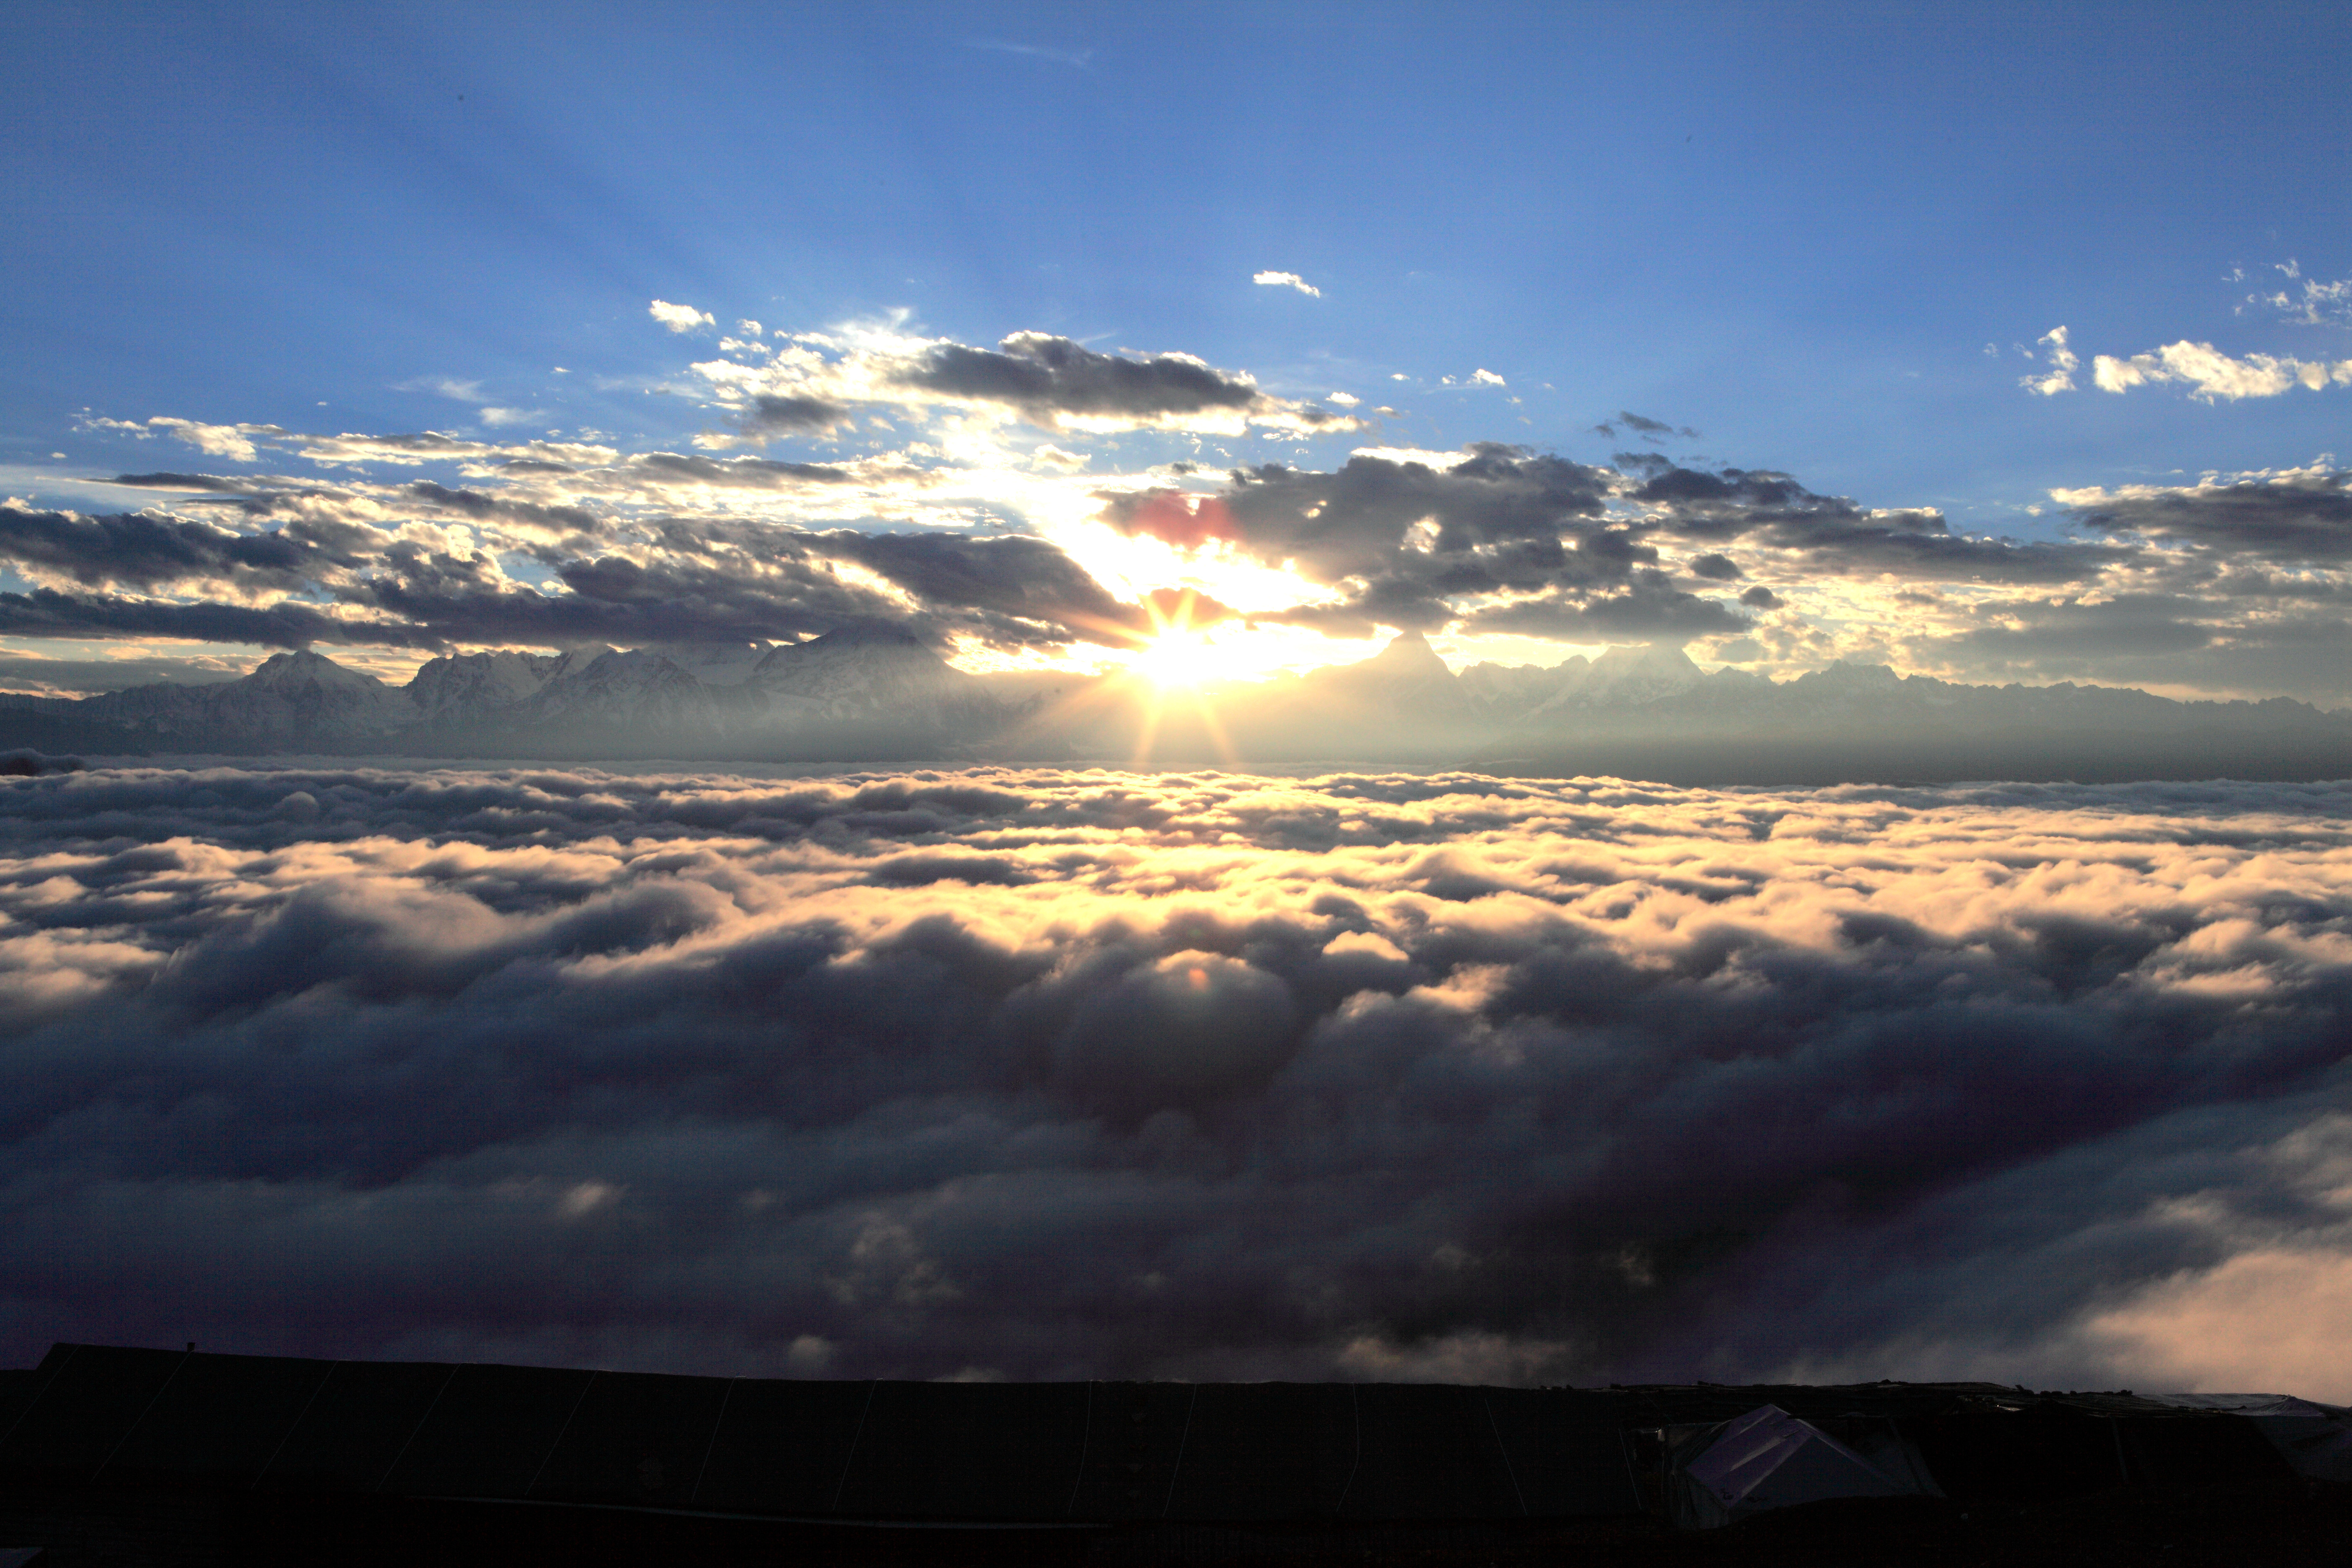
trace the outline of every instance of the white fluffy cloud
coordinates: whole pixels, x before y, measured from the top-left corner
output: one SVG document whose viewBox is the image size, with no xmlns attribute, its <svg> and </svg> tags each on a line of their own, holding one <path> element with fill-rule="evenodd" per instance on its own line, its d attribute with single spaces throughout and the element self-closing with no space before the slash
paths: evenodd
<svg viewBox="0 0 2352 1568">
<path fill-rule="evenodd" d="M 1289 288 L 1307 295 L 1319 298 L 1321 289 L 1309 284 L 1299 275 L 1286 271 L 1263 270 L 1254 274 L 1253 282 L 1260 286 Z"/>
<path fill-rule="evenodd" d="M 2068 329 L 2061 324 L 2037 340 L 2038 344 L 2047 345 L 2049 370 L 2042 374 L 2022 378 L 2020 384 L 2039 395 L 2050 397 L 2074 389 L 2073 373 L 2079 367 L 2079 356 L 2068 346 Z"/>
<path fill-rule="evenodd" d="M 649 303 L 649 314 L 674 333 L 683 333 L 698 328 L 715 325 L 715 320 L 710 312 L 656 299 Z"/>
<path fill-rule="evenodd" d="M 2207 402 L 2280 395 L 2298 386 L 2317 391 L 2330 384 L 2352 384 L 2352 359 L 2331 363 L 2256 353 L 2235 359 L 2209 343 L 2183 341 L 2127 358 L 2099 355 L 2094 361 L 2094 382 L 2102 390 L 2118 395 L 2135 386 L 2170 383 L 2186 384 L 2191 396 Z"/>
</svg>

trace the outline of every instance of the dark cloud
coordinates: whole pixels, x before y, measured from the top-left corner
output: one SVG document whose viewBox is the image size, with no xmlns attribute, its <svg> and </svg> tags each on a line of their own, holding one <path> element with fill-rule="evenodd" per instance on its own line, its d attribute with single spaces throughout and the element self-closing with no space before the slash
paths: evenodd
<svg viewBox="0 0 2352 1568">
<path fill-rule="evenodd" d="M 887 577 L 940 615 L 965 609 L 986 612 L 1053 630 L 1056 641 L 1083 636 L 1097 641 L 1142 625 L 1142 610 L 1117 600 L 1061 548 L 1044 540 L 1023 536 L 984 537 L 940 532 L 870 534 L 838 530 L 815 536 L 810 548 L 864 565 Z"/>
<path fill-rule="evenodd" d="M 1205 536 L 1225 537 L 1267 562 L 1294 561 L 1310 575 L 1328 583 L 1394 566 L 1406 548 L 1408 531 L 1427 521 L 1429 554 L 1458 557 L 1483 546 L 1549 546 L 1599 531 L 1612 475 L 1560 458 L 1484 443 L 1466 460 L 1444 470 L 1416 461 L 1359 455 L 1333 474 L 1294 469 L 1277 464 L 1234 471 L 1226 494 L 1192 502 L 1160 492 L 1107 496 L 1105 519 L 1124 531 L 1192 543 Z"/>
<path fill-rule="evenodd" d="M 649 563 L 617 555 L 564 560 L 555 576 L 568 592 L 546 594 L 492 576 L 479 559 L 410 551 L 398 555 L 388 569 L 346 587 L 346 599 L 432 628 L 446 642 L 490 646 L 561 647 L 599 641 L 628 647 L 711 640 L 753 641 L 812 636 L 877 619 L 900 619 L 904 607 L 869 588 L 845 584 L 801 561 L 739 565 L 738 571 L 710 563 L 658 556 Z"/>
<path fill-rule="evenodd" d="M 2093 604 L 2032 602 L 1994 605 L 1987 618 L 1997 622 L 1958 634 L 1954 640 L 1961 647 L 2006 659 L 2030 662 L 2051 656 L 2128 658 L 2204 647 L 2215 640 L 2214 627 L 2202 622 L 2199 606 L 2188 601 L 2142 595 L 2124 595 Z"/>
<path fill-rule="evenodd" d="M 1809 563 L 1843 575 L 1894 575 L 1923 580 L 2040 584 L 2081 582 L 2095 576 L 2123 558 L 2116 550 L 2079 544 L 1970 539 L 1952 533 L 1942 518 L 1931 510 L 1868 510 L 1845 499 L 1813 493 L 1785 473 L 1729 468 L 1715 472 L 1652 464 L 1627 499 L 1652 510 L 1652 526 L 1685 537 L 1721 542 L 1742 541 L 1798 552 Z"/>
<path fill-rule="evenodd" d="M 1035 332 L 1021 332 L 1006 337 L 994 351 L 946 342 L 929 348 L 896 378 L 901 385 L 953 398 L 1004 405 L 1034 423 L 1052 427 L 1066 416 L 1150 422 L 1222 409 L 1242 414 L 1260 403 L 1261 394 L 1249 377 L 1223 373 L 1188 354 L 1163 354 L 1139 360 L 1099 353 L 1068 339 Z"/>
<path fill-rule="evenodd" d="M 2352 562 L 2352 470 L 2303 470 L 2282 475 L 2171 489 L 2137 488 L 2072 501 L 2072 515 L 2085 527 L 2169 542 L 2197 545 L 2231 556 L 2252 557 L 2285 564 L 2340 566 Z"/>
<path fill-rule="evenodd" d="M 1444 470 L 1415 461 L 1360 454 L 1328 475 L 1273 465 L 1235 471 L 1223 494 L 1192 496 L 1165 491 L 1107 495 L 1104 518 L 1115 527 L 1189 546 L 1223 540 L 1270 563 L 1292 563 L 1316 580 L 1343 587 L 1341 598 L 1263 616 L 1356 636 L 1381 626 L 1430 630 L 1458 621 L 1462 628 L 1579 639 L 1686 637 L 1738 633 L 1748 623 L 1731 607 L 1639 578 L 1660 563 L 1659 535 L 1795 551 L 1809 569 L 1832 575 L 2042 584 L 2086 581 L 2118 562 L 2123 552 L 2100 546 L 1961 538 L 1933 512 L 1875 512 L 1811 491 L 1785 474 L 1732 468 L 1711 472 L 1680 468 L 1658 454 L 1619 453 L 1622 475 L 1498 444 L 1475 444 L 1466 460 Z M 1733 555 L 1717 549 L 1696 557 L 1689 569 L 1703 579 L 1729 583 L 1746 574 Z M 1461 619 L 1464 600 L 1512 595 Z M 1742 603 L 1777 608 L 1780 596 L 1761 589 Z M 1629 518 L 1611 510 L 1620 497 L 1642 509 Z"/>
<path fill-rule="evenodd" d="M 349 547 L 349 536 L 322 543 L 320 531 L 298 525 L 274 531 L 242 533 L 148 511 L 91 516 L 0 506 L 0 558 L 35 571 L 63 575 L 89 587 L 113 584 L 142 590 L 193 579 L 225 581 L 243 588 L 302 589 L 326 571 L 353 565 L 362 557 Z"/>
<path fill-rule="evenodd" d="M 446 640 L 436 630 L 387 619 L 332 616 L 314 605 L 287 599 L 261 607 L 204 602 L 188 603 L 66 593 L 44 588 L 23 594 L 0 592 L 0 633 L 16 636 L 74 638 L 149 637 L 289 648 L 329 643 L 440 649 Z"/>
<path fill-rule="evenodd" d="M 1759 584 L 1746 589 L 1739 596 L 1739 603 L 1758 609 L 1769 610 L 1780 607 L 1785 602 L 1769 589 Z"/>
<path fill-rule="evenodd" d="M 594 640 L 625 646 L 705 641 L 796 638 L 877 622 L 899 624 L 934 642 L 961 631 L 1000 645 L 1060 644 L 1084 636 L 1097 639 L 1141 624 L 1141 609 L 1115 600 L 1055 544 L 1025 536 L 981 537 L 943 533 L 871 534 L 845 530 L 814 533 L 786 528 L 671 520 L 657 529 L 662 549 L 645 555 L 555 556 L 555 577 L 568 592 L 552 595 L 504 580 L 485 559 L 401 546 L 387 553 L 383 569 L 339 590 L 344 599 L 434 627 L 451 642 L 552 647 Z M 896 595 L 839 571 L 841 565 L 862 566 L 903 591 Z"/>
<path fill-rule="evenodd" d="M 1674 437 L 1695 439 L 1699 437 L 1699 432 L 1689 426 L 1677 427 L 1666 422 L 1650 418 L 1630 411 L 1621 411 L 1616 417 L 1616 422 L 1638 436 Z"/>
<path fill-rule="evenodd" d="M 258 481 L 243 478 L 166 471 L 117 475 L 110 482 L 120 486 L 168 491 L 226 494 L 250 494 L 263 488 Z"/>
<path fill-rule="evenodd" d="M 467 489 L 453 489 L 425 480 L 403 487 L 402 495 L 439 510 L 478 521 L 500 522 L 559 535 L 592 535 L 605 531 L 605 523 L 594 513 L 580 506 L 539 504 Z"/>
<path fill-rule="evenodd" d="M 2328 1119 L 2347 1047 L 2352 802 L 2342 785 L 1706 792 L 1453 775 L 1291 780 L 1006 771 L 828 778 L 352 770 L 92 771 L 0 780 L 0 1337 L 21 1363 L 56 1336 L 340 1354 L 446 1354 L 677 1369 L 938 1374 L 1562 1377 L 1971 1374 L 2105 1387 L 2151 1365 L 2100 1316 L 2258 1247 L 2324 1247 L 2352 1139 Z M 2307 1306 L 2273 1298 L 2273 1324 L 2324 1331 Z"/>
<path fill-rule="evenodd" d="M 745 435 L 762 440 L 797 434 L 831 434 L 849 422 L 849 410 L 838 403 L 819 397 L 764 394 L 755 396 L 740 419 L 738 428 Z"/>
<path fill-rule="evenodd" d="M 2206 595 L 2153 593 L 2080 599 L 1993 601 L 1972 607 L 1974 625 L 1912 640 L 1913 658 L 1922 664 L 2012 680 L 2085 679 L 2119 686 L 2280 693 L 2334 707 L 2352 702 L 2352 619 L 2340 605 L 2306 604 L 2285 593 L 2256 601 L 2255 612 L 2217 592 Z"/>
<path fill-rule="evenodd" d="M 1678 644 L 1703 637 L 1734 635 L 1749 630 L 1749 620 L 1720 602 L 1676 590 L 1654 574 L 1645 574 L 1624 591 L 1572 598 L 1557 595 L 1512 603 L 1473 614 L 1461 622 L 1465 632 L 1514 633 L 1587 643 L 1655 642 Z"/>
</svg>

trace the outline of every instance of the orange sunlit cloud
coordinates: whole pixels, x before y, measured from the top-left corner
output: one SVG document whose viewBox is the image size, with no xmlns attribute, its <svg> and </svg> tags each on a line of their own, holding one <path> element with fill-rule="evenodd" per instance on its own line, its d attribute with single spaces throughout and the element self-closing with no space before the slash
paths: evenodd
<svg viewBox="0 0 2352 1568">
<path fill-rule="evenodd" d="M 1213 542 L 1230 542 L 1238 539 L 1238 531 L 1228 506 L 1220 497 L 1192 497 L 1172 491 L 1157 491 L 1143 499 L 1124 523 L 1129 531 L 1140 532 L 1190 549 Z"/>
</svg>

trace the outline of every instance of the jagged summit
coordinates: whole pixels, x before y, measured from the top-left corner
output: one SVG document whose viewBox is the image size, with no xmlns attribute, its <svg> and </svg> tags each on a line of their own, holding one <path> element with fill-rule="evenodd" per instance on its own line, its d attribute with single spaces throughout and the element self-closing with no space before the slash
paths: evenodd
<svg viewBox="0 0 2352 1568">
<path fill-rule="evenodd" d="M 239 681 L 252 690 L 286 691 L 296 689 L 307 683 L 317 683 L 344 690 L 383 689 L 382 683 L 374 678 L 350 668 L 306 647 L 272 655 Z"/>
<path fill-rule="evenodd" d="M 696 678 L 662 654 L 647 649 L 625 651 L 604 649 L 579 668 L 560 669 L 515 710 L 514 720 L 527 726 L 593 725 L 667 732 L 689 726 L 708 726 L 716 711 L 709 690 Z"/>
<path fill-rule="evenodd" d="M 1575 694 L 1589 702 L 1643 702 L 1696 686 L 1705 676 L 1679 645 L 1654 644 L 1612 647 L 1593 661 Z"/>
<path fill-rule="evenodd" d="M 445 656 L 422 665 L 404 689 L 425 721 L 441 724 L 478 723 L 530 698 L 540 689 L 559 662 L 556 658 L 499 650 L 459 656 Z"/>
<path fill-rule="evenodd" d="M 869 721 L 896 715 L 929 724 L 953 718 L 978 718 L 999 706 L 980 680 L 950 666 L 925 641 L 898 627 L 861 623 L 805 642 L 778 647 L 762 658 L 748 683 L 780 714 L 831 721 Z"/>
<path fill-rule="evenodd" d="M 1375 669 L 1391 677 L 1433 678 L 1440 674 L 1451 677 L 1453 672 L 1430 644 L 1424 634 L 1418 630 L 1406 630 L 1400 633 L 1360 668 Z"/>
<path fill-rule="evenodd" d="M 758 666 L 779 645 L 764 640 L 751 642 L 704 641 L 667 645 L 656 650 L 707 686 L 715 689 L 740 687 L 751 679 Z"/>
</svg>

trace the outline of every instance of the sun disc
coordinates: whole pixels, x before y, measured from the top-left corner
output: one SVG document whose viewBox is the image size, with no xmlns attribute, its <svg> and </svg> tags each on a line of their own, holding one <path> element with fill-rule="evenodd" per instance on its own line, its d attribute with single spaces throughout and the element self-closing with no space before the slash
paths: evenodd
<svg viewBox="0 0 2352 1568">
<path fill-rule="evenodd" d="M 1207 640 L 1196 632 L 1172 627 L 1150 639 L 1134 656 L 1131 667 L 1160 686 L 1195 686 L 1212 674 L 1213 654 Z"/>
</svg>

